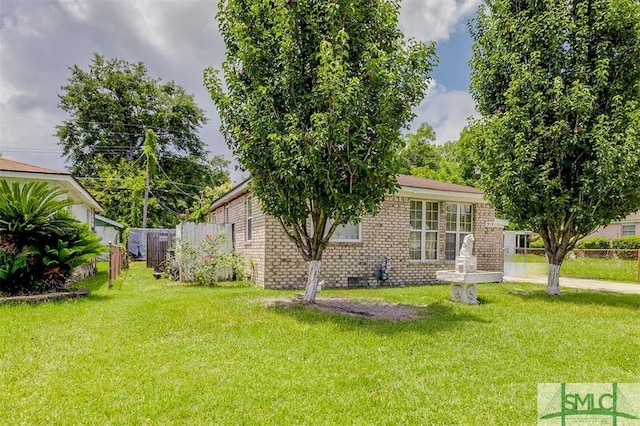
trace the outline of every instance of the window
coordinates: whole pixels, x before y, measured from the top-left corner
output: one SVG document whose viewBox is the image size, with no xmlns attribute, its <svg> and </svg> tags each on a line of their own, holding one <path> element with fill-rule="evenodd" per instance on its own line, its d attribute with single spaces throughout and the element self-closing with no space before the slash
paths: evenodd
<svg viewBox="0 0 640 426">
<path fill-rule="evenodd" d="M 246 211 L 246 240 L 251 240 L 252 238 L 252 196 L 248 196 L 247 198 Z"/>
<path fill-rule="evenodd" d="M 634 224 L 630 225 L 622 225 L 622 236 L 632 236 L 636 235 L 636 231 L 635 229 L 636 225 Z"/>
<path fill-rule="evenodd" d="M 410 201 L 410 226 L 409 249 L 409 259 L 425 261 L 428 260 L 437 260 L 438 256 L 438 238 L 439 216 L 439 203 L 435 202 L 421 201 Z"/>
<path fill-rule="evenodd" d="M 453 261 L 457 255 L 463 242 L 464 237 L 472 232 L 472 224 L 473 212 L 472 205 L 468 204 L 448 204 L 446 208 L 446 223 L 445 246 L 445 260 L 449 261 Z"/>
<path fill-rule="evenodd" d="M 343 225 L 338 225 L 330 239 L 330 241 L 337 242 L 356 242 L 360 241 L 360 223 L 350 223 Z M 328 219 L 326 227 L 327 231 L 331 227 L 333 222 Z"/>
</svg>

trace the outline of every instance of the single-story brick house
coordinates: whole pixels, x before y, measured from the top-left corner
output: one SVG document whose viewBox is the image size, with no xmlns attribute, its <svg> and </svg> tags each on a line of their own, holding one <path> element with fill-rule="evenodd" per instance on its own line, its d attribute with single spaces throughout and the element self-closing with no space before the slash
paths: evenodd
<svg viewBox="0 0 640 426">
<path fill-rule="evenodd" d="M 395 194 L 387 196 L 378 215 L 363 217 L 359 224 L 338 227 L 322 258 L 321 279 L 325 281 L 325 287 L 350 287 L 376 284 L 375 270 L 386 259 L 391 266 L 387 285 L 406 285 L 436 282 L 436 271 L 454 269 L 454 261 L 465 235 L 471 233 L 475 236 L 474 253 L 477 257 L 479 270 L 503 271 L 502 229 L 495 220 L 495 211 L 484 200 L 482 191 L 476 188 L 403 175 L 398 175 L 400 190 Z M 265 288 L 303 288 L 306 283 L 308 267 L 296 249 L 294 243 L 287 238 L 277 219 L 261 212 L 259 202 L 250 193 L 250 181 L 248 179 L 214 202 L 208 219 L 211 223 L 231 225 L 232 246 L 251 260 L 253 282 Z"/>
</svg>

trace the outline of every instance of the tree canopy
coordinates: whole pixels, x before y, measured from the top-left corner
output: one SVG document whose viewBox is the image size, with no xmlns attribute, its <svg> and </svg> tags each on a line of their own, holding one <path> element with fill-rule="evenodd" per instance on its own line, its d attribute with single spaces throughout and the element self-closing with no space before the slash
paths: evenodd
<svg viewBox="0 0 640 426">
<path fill-rule="evenodd" d="M 157 169 L 151 183 L 149 222 L 151 226 L 173 226 L 185 208 L 199 207 L 199 193 L 208 186 L 215 187 L 228 180 L 227 162 L 219 156 L 210 159 L 198 131 L 207 121 L 205 113 L 196 103 L 193 97 L 173 81 L 165 82 L 149 76 L 143 63 L 130 63 L 120 59 L 106 59 L 96 53 L 86 71 L 77 65 L 70 67 L 71 75 L 60 95 L 60 108 L 69 113 L 69 118 L 57 126 L 57 136 L 69 163 L 71 173 L 80 178 L 114 220 L 123 220 L 128 226 L 137 227 L 142 226 L 142 211 L 136 212 L 134 208 L 142 208 L 141 201 L 135 198 L 142 195 L 134 181 L 145 170 L 140 159 L 149 155 L 143 151 L 146 131 L 151 129 L 157 137 L 152 167 Z"/>
<path fill-rule="evenodd" d="M 434 46 L 406 40 L 398 27 L 398 2 L 384 0 L 256 1 L 221 0 L 217 19 L 228 51 L 222 67 L 225 85 L 218 77 L 218 71 L 209 68 L 205 72 L 205 83 L 219 111 L 222 123 L 221 129 L 239 164 L 252 175 L 251 189 L 261 202 L 263 211 L 278 218 L 304 259 L 311 263 L 305 300 L 314 301 L 322 253 L 337 226 L 359 220 L 362 215 L 376 213 L 385 196 L 396 189 L 397 153 L 402 145 L 400 132 L 413 117 L 412 109 L 424 96 L 429 74 L 435 63 Z"/>
<path fill-rule="evenodd" d="M 436 136 L 434 129 L 428 123 L 422 123 L 415 133 L 409 133 L 404 137 L 405 143 L 399 154 L 399 160 L 400 164 L 399 173 L 407 174 L 440 181 L 467 185 L 478 186 L 478 176 L 476 172 L 472 152 L 474 148 L 471 127 L 465 127 L 462 132 L 458 141 L 449 141 L 440 145 L 435 144 Z"/>
<path fill-rule="evenodd" d="M 497 0 L 488 2 L 480 8 L 471 29 L 474 38 L 471 81 L 472 94 L 482 115 L 482 135 L 478 147 L 482 181 L 488 198 L 501 214 L 537 232 L 542 236 L 550 265 L 548 293 L 559 294 L 559 269 L 566 254 L 578 240 L 595 229 L 636 210 L 640 200 L 640 6 L 637 0 L 555 0 L 545 1 Z"/>
</svg>

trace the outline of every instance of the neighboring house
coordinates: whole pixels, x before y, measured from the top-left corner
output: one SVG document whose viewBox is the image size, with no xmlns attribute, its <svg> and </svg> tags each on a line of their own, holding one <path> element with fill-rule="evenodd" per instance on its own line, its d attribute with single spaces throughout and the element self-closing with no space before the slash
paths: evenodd
<svg viewBox="0 0 640 426">
<path fill-rule="evenodd" d="M 95 217 L 95 232 L 101 236 L 103 244 L 107 245 L 111 243 L 116 245 L 121 243 L 121 234 L 125 227 L 124 225 L 100 215 L 96 214 Z"/>
<path fill-rule="evenodd" d="M 93 230 L 95 226 L 95 213 L 103 210 L 99 204 L 80 183 L 67 172 L 51 169 L 41 167 L 20 162 L 6 158 L 0 157 L 0 178 L 12 182 L 46 181 L 53 185 L 60 187 L 67 191 L 67 196 L 77 203 L 69 208 L 70 210 L 79 221 L 89 223 Z"/>
<path fill-rule="evenodd" d="M 587 237 L 600 237 L 612 239 L 628 236 L 640 236 L 640 211 L 627 215 L 623 220 L 612 222 L 607 226 L 599 228 Z"/>
<path fill-rule="evenodd" d="M 391 268 L 387 285 L 421 284 L 436 281 L 436 270 L 454 269 L 454 262 L 465 235 L 473 233 L 475 238 L 474 253 L 478 259 L 478 270 L 503 271 L 503 240 L 501 222 L 495 222 L 495 211 L 484 200 L 482 191 L 475 188 L 399 174 L 400 191 L 386 197 L 377 216 L 365 216 L 359 224 L 338 227 L 322 258 L 321 277 L 327 287 L 346 287 L 376 284 L 375 272 L 386 259 Z M 210 223 L 231 224 L 231 237 L 233 248 L 251 258 L 253 282 L 266 288 L 302 288 L 306 284 L 308 268 L 292 241 L 287 238 L 277 219 L 261 212 L 258 201 L 251 195 L 249 181 L 245 181 L 214 202 L 210 215 Z"/>
</svg>

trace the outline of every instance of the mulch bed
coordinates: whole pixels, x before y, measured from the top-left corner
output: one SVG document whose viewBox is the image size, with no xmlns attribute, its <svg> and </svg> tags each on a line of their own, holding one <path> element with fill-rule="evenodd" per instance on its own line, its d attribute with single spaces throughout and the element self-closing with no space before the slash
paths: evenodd
<svg viewBox="0 0 640 426">
<path fill-rule="evenodd" d="M 89 295 L 89 291 L 85 289 L 79 289 L 74 292 L 62 292 L 41 294 L 20 296 L 4 297 L 0 297 L 0 304 L 12 303 L 33 302 L 40 302 L 50 300 L 72 299 Z"/>
<path fill-rule="evenodd" d="M 380 303 L 362 302 L 339 298 L 316 299 L 315 303 L 305 304 L 299 296 L 291 299 L 267 299 L 266 301 L 269 306 L 274 306 L 287 308 L 294 306 L 306 306 L 307 309 L 315 309 L 333 313 L 395 321 L 407 321 L 422 319 L 424 308 L 408 305 L 385 303 Z"/>
</svg>

